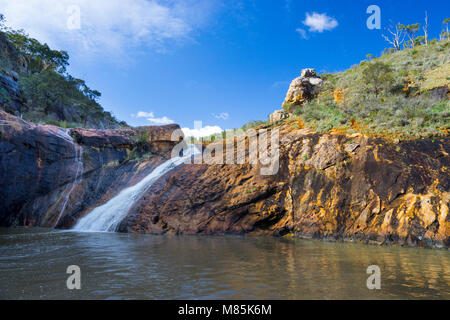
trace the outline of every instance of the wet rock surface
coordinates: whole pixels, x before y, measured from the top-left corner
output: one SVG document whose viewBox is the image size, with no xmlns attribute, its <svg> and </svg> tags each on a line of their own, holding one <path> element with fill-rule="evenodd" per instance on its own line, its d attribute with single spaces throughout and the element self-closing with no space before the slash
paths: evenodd
<svg viewBox="0 0 450 320">
<path fill-rule="evenodd" d="M 295 129 L 285 125 L 280 128 L 281 155 L 279 172 L 273 176 L 261 176 L 258 166 L 246 165 L 204 165 L 187 164 L 167 174 L 151 187 L 122 223 L 119 230 L 126 232 L 161 234 L 260 234 L 280 236 L 295 235 L 302 237 L 384 244 L 395 244 L 432 247 L 450 246 L 450 217 L 448 213 L 450 197 L 450 156 L 450 139 L 405 141 L 398 143 L 357 135 L 321 134 Z"/>
<path fill-rule="evenodd" d="M 170 152 L 175 142 L 165 140 L 179 126 L 173 125 L 158 127 L 145 127 L 133 129 L 111 130 L 63 129 L 55 126 L 32 124 L 0 110 L 0 226 L 12 226 L 16 225 L 56 227 L 63 228 L 71 227 L 77 219 L 93 208 L 105 202 L 126 187 L 137 183 L 157 166 L 170 156 Z M 129 159 L 129 154 L 132 150 L 136 159 Z M 146 139 L 140 138 L 144 132 Z M 146 155 L 142 159 L 139 155 Z"/>
</svg>

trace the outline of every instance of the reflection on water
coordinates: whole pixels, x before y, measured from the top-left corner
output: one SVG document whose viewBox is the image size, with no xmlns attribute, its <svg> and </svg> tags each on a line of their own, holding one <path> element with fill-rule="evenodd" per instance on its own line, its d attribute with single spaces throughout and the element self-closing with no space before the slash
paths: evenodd
<svg viewBox="0 0 450 320">
<path fill-rule="evenodd" d="M 0 229 L 0 299 L 136 299 L 397 299 L 407 298 L 450 299 L 450 252 L 443 250 L 431 250 L 391 247 L 378 247 L 349 244 L 327 243 L 317 241 L 240 237 L 173 237 L 107 233 L 82 233 L 20 228 L 16 229 Z M 366 286 L 367 275 L 366 270 L 369 265 L 379 265 L 382 273 L 382 290 L 368 290 Z M 79 265 L 82 272 L 82 290 L 68 290 L 66 286 L 68 265 Z"/>
</svg>

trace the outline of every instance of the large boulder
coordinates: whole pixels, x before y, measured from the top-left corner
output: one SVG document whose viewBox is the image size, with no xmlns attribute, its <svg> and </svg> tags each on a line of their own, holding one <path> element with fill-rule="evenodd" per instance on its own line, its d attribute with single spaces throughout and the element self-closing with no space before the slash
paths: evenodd
<svg viewBox="0 0 450 320">
<path fill-rule="evenodd" d="M 282 120 L 286 119 L 290 116 L 289 115 L 286 111 L 282 110 L 276 110 L 274 113 L 270 114 L 270 122 L 278 122 Z"/>
<path fill-rule="evenodd" d="M 293 80 L 291 84 L 287 93 L 286 98 L 283 105 L 287 107 L 287 111 L 291 111 L 288 107 L 295 105 L 301 105 L 308 101 L 312 100 L 320 91 L 323 84 L 323 81 L 314 69 L 302 69 L 301 76 Z"/>
</svg>

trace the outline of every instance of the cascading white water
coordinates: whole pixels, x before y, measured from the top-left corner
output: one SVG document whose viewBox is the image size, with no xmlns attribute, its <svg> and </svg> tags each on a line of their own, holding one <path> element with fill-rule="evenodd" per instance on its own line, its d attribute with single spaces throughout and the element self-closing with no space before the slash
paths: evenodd
<svg viewBox="0 0 450 320">
<path fill-rule="evenodd" d="M 65 194 L 63 204 L 61 208 L 60 212 L 53 226 L 56 227 L 60 220 L 65 210 L 71 194 L 76 186 L 80 183 L 82 178 L 83 168 L 82 152 L 83 150 L 81 146 L 77 147 L 69 133 L 70 130 L 65 130 L 59 129 L 56 135 L 71 143 L 73 145 L 75 154 L 75 162 L 77 166 L 75 177 L 68 192 L 66 194 L 67 187 L 64 192 Z"/>
<path fill-rule="evenodd" d="M 111 199 L 106 203 L 96 208 L 78 221 L 73 230 L 81 231 L 102 232 L 115 232 L 120 223 L 126 216 L 131 208 L 141 197 L 150 186 L 163 175 L 176 167 L 182 164 L 193 155 L 200 153 L 193 145 L 189 145 L 189 146 L 183 157 L 176 157 L 168 160 L 156 168 L 140 182 L 133 186 L 123 190 L 115 197 Z"/>
</svg>

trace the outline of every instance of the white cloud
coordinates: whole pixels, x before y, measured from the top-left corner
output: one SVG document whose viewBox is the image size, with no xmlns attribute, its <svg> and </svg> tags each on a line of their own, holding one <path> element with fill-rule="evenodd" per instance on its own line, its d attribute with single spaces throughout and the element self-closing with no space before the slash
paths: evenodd
<svg viewBox="0 0 450 320">
<path fill-rule="evenodd" d="M 174 123 L 174 121 L 165 116 L 161 118 L 147 118 L 147 120 L 155 124 L 163 125 L 166 124 L 170 124 Z"/>
<path fill-rule="evenodd" d="M 308 13 L 306 13 L 306 19 L 302 23 L 309 27 L 309 31 L 312 32 L 320 32 L 332 30 L 338 26 L 338 21 L 335 19 L 330 17 L 325 13 L 321 14 L 314 12 L 312 14 Z"/>
<path fill-rule="evenodd" d="M 136 117 L 140 118 L 145 117 L 149 117 L 153 118 L 154 117 L 154 113 L 152 112 L 147 112 L 139 111 L 136 116 Z"/>
<path fill-rule="evenodd" d="M 219 115 L 213 113 L 212 115 L 216 118 L 218 119 L 227 120 L 229 119 L 229 114 L 227 113 L 223 113 L 217 114 Z"/>
<path fill-rule="evenodd" d="M 136 116 L 138 118 L 147 118 L 145 119 L 152 123 L 162 125 L 166 124 L 170 124 L 174 123 L 174 121 L 165 116 L 158 118 L 155 117 L 153 112 L 149 112 L 139 111 Z"/>
<path fill-rule="evenodd" d="M 219 126 L 206 126 L 199 129 L 182 128 L 183 134 L 184 132 L 185 137 L 193 137 L 197 138 L 209 136 L 213 134 L 220 133 L 223 131 Z"/>
<path fill-rule="evenodd" d="M 299 28 L 297 28 L 296 31 L 297 32 L 300 34 L 303 39 L 308 39 L 307 32 L 306 30 Z"/>
<path fill-rule="evenodd" d="M 201 26 L 206 20 L 212 6 L 212 1 L 206 0 L 195 1 L 191 0 L 170 1 L 156 0 L 124 0 L 118 1 L 102 0 L 0 0 L 0 10 L 5 16 L 7 20 L 7 25 L 15 29 L 23 29 L 33 37 L 59 49 L 69 49 L 85 54 L 99 53 L 107 55 L 119 56 L 138 46 L 144 46 L 163 50 L 164 45 L 167 40 L 182 40 L 189 39 L 189 34 L 196 28 Z M 80 7 L 80 29 L 72 29 L 68 27 L 74 12 L 70 10 L 74 5 Z"/>
</svg>

